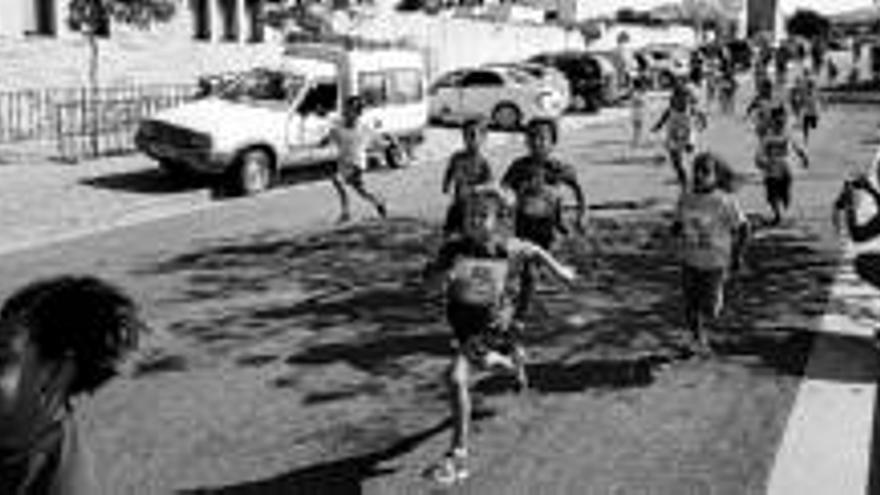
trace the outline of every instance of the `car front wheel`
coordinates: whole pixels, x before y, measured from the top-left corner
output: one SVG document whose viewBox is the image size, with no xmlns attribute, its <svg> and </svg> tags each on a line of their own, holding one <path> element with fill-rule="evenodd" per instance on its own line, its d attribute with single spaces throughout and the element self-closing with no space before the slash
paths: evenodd
<svg viewBox="0 0 880 495">
<path fill-rule="evenodd" d="M 262 149 L 255 148 L 246 151 L 242 153 L 236 166 L 231 170 L 232 174 L 230 177 L 231 185 L 235 192 L 239 195 L 248 196 L 260 193 L 272 187 L 274 180 L 274 175 L 272 159 L 268 152 Z"/>
<path fill-rule="evenodd" d="M 519 128 L 521 124 L 521 120 L 522 116 L 520 110 L 514 105 L 510 103 L 505 103 L 498 105 L 492 114 L 492 122 L 498 127 L 505 130 L 515 130 Z"/>
</svg>

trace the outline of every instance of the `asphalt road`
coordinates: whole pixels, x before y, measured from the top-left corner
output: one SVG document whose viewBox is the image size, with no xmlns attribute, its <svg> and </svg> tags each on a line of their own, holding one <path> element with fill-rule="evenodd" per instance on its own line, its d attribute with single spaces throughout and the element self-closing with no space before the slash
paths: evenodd
<svg viewBox="0 0 880 495">
<path fill-rule="evenodd" d="M 0 258 L 0 297 L 29 279 L 61 272 L 87 272 L 107 276 L 131 288 L 160 332 L 154 345 L 161 349 L 134 378 L 120 380 L 81 407 L 109 493 L 368 493 L 423 492 L 434 489 L 419 478 L 420 469 L 446 447 L 445 412 L 440 376 L 447 356 L 446 334 L 434 299 L 412 285 L 413 275 L 432 251 L 445 201 L 438 193 L 443 162 L 432 159 L 406 171 L 371 175 L 369 181 L 390 200 L 392 220 L 381 224 L 361 205 L 362 222 L 339 230 L 330 226 L 337 210 L 332 187 L 325 183 L 294 184 L 262 197 L 223 202 L 179 216 Z M 742 283 L 732 290 L 734 314 L 726 318 L 720 339 L 727 352 L 716 361 L 654 368 L 652 359 L 665 354 L 677 332 L 676 271 L 658 236 L 676 192 L 669 167 L 657 162 L 658 147 L 629 151 L 623 123 L 568 121 L 558 153 L 576 166 L 596 217 L 598 252 L 575 240 L 561 250 L 586 275 L 582 287 L 569 296 L 550 284 L 542 292 L 544 312 L 535 317 L 534 365 L 538 394 L 524 398 L 511 397 L 495 380 L 481 385 L 485 397 L 475 438 L 477 475 L 459 490 L 465 493 L 761 493 L 809 348 L 809 337 L 787 320 L 820 315 L 836 263 L 834 239 L 828 225 L 828 206 L 849 164 L 865 164 L 873 153 L 876 118 L 871 108 L 832 107 L 810 147 L 814 166 L 797 177 L 796 222 L 780 230 L 760 230 Z M 750 171 L 751 141 L 742 119 L 714 121 L 706 141 L 744 171 Z M 523 148 L 520 136 L 494 136 L 491 158 L 499 172 Z M 749 213 L 765 213 L 757 182 L 740 191 Z M 587 319 L 574 328 L 563 320 L 572 314 Z"/>
</svg>

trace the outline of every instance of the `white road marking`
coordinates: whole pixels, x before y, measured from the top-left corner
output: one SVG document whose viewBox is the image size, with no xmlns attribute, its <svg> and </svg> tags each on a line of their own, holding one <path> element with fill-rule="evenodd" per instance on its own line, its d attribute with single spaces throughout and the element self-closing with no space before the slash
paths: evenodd
<svg viewBox="0 0 880 495">
<path fill-rule="evenodd" d="M 877 391 L 877 353 L 869 344 L 877 321 L 858 316 L 860 311 L 869 310 L 880 302 L 878 291 L 858 279 L 846 260 L 831 289 L 830 297 L 831 307 L 842 311 L 825 314 L 817 323 L 817 337 L 770 476 L 767 493 L 771 495 L 845 495 L 866 494 L 868 489 L 874 408 Z"/>
</svg>

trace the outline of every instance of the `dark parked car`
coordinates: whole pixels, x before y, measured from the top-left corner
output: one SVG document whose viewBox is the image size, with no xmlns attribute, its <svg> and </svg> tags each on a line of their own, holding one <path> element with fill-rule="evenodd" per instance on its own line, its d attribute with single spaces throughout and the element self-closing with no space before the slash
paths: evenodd
<svg viewBox="0 0 880 495">
<path fill-rule="evenodd" d="M 571 109 L 577 111 L 586 111 L 593 112 L 598 110 L 602 104 L 605 92 L 603 74 L 601 63 L 593 56 L 586 52 L 574 51 L 565 51 L 538 54 L 528 59 L 529 62 L 534 62 L 554 67 L 563 73 L 569 81 L 570 87 Z"/>
</svg>

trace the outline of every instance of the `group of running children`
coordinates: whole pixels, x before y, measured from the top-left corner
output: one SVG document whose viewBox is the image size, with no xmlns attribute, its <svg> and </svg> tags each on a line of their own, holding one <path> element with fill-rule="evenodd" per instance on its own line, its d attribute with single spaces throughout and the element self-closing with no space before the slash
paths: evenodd
<svg viewBox="0 0 880 495">
<path fill-rule="evenodd" d="M 527 389 L 526 356 L 521 340 L 538 267 L 543 266 L 565 283 L 575 282 L 577 271 L 557 260 L 552 253 L 557 236 L 583 230 L 586 202 L 573 167 L 552 156 L 558 130 L 554 121 L 534 121 L 526 129 L 527 154 L 513 162 L 496 185 L 492 169 L 483 149 L 487 125 L 477 118 L 463 125 L 464 148 L 451 156 L 443 180 L 443 191 L 453 196 L 444 224 L 444 241 L 436 257 L 424 269 L 425 280 L 444 281 L 447 320 L 452 330 L 454 352 L 447 376 L 454 422 L 451 447 L 429 473 L 440 483 L 453 483 L 466 477 L 471 410 L 470 386 L 475 372 L 505 370 L 515 378 L 519 389 Z M 135 302 L 123 290 L 96 277 L 63 276 L 33 283 L 12 295 L 0 311 L 0 494 L 94 494 L 101 493 L 73 419 L 72 405 L 78 398 L 91 394 L 125 368 L 129 356 L 148 329 Z M 701 151 L 693 158 L 690 175 L 684 169 L 685 156 L 693 152 L 691 125 L 697 112 L 692 95 L 683 83 L 678 83 L 656 128 L 667 127 L 667 144 L 681 187 L 672 232 L 678 241 L 682 272 L 685 320 L 692 337 L 687 350 L 702 357 L 712 353 L 704 326 L 720 314 L 725 281 L 741 264 L 749 225 L 732 192 L 731 168 L 714 152 Z M 768 196 L 777 221 L 790 198 L 789 147 L 806 157 L 787 135 L 784 110 L 770 103 L 765 85 L 749 110 L 767 114 L 759 128 L 758 166 L 765 173 Z M 334 182 L 340 192 L 343 222 L 348 220 L 348 202 L 343 189 L 346 182 L 373 204 L 380 215 L 385 216 L 385 202 L 365 189 L 362 176 L 369 140 L 360 129 L 358 100 L 347 101 L 343 122 L 329 137 L 340 147 L 340 162 Z M 569 188 L 576 201 L 574 221 L 566 221 L 561 186 Z"/>
</svg>

